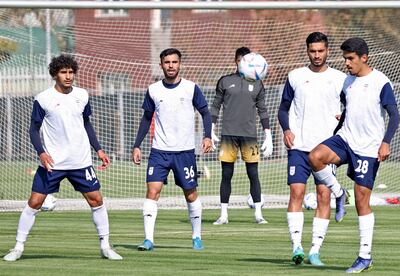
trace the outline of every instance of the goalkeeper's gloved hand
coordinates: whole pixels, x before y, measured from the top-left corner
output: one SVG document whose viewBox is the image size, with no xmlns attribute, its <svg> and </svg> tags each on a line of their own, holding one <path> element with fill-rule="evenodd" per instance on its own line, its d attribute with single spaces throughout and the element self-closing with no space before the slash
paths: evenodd
<svg viewBox="0 0 400 276">
<path fill-rule="evenodd" d="M 215 125 L 216 124 L 212 123 L 212 136 L 211 134 L 212 140 L 211 138 L 212 142 L 212 150 L 215 150 L 216 148 L 215 143 L 220 141 L 216 134 L 215 133 Z"/>
<path fill-rule="evenodd" d="M 261 151 L 262 151 L 264 157 L 268 157 L 268 156 L 272 155 L 273 150 L 273 146 L 271 130 L 270 129 L 266 129 L 264 130 L 265 134 L 265 139 L 261 147 Z"/>
</svg>

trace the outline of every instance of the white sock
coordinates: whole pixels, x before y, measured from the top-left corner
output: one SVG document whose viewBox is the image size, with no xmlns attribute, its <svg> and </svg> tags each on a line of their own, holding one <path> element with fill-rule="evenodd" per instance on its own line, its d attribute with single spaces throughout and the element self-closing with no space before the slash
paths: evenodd
<svg viewBox="0 0 400 276">
<path fill-rule="evenodd" d="M 226 218 L 227 220 L 228 216 L 228 205 L 230 204 L 226 203 L 221 203 L 221 212 L 220 217 L 222 218 Z"/>
<path fill-rule="evenodd" d="M 105 205 L 103 203 L 103 205 L 96 207 L 91 207 L 92 213 L 92 218 L 96 228 L 99 237 L 101 249 L 105 249 L 110 247 L 109 240 L 109 223 L 107 210 Z"/>
<path fill-rule="evenodd" d="M 300 247 L 302 248 L 301 242 L 302 238 L 302 234 L 304 221 L 304 216 L 303 212 L 288 212 L 287 215 L 288 227 L 291 240 L 292 241 L 293 251 Z"/>
<path fill-rule="evenodd" d="M 262 213 L 262 202 L 256 202 L 255 204 L 254 202 L 255 208 L 255 215 L 256 219 L 263 218 Z"/>
<path fill-rule="evenodd" d="M 149 199 L 145 199 L 143 206 L 144 229 L 145 235 L 145 239 L 147 239 L 154 243 L 154 231 L 155 225 L 158 209 L 157 205 L 157 201 Z"/>
<path fill-rule="evenodd" d="M 310 250 L 309 255 L 316 254 L 318 254 L 323 242 L 326 235 L 329 223 L 329 219 L 326 219 L 314 217 L 313 219 L 312 236 L 312 245 Z"/>
<path fill-rule="evenodd" d="M 359 219 L 360 246 L 359 255 L 359 256 L 365 259 L 371 259 L 372 242 L 373 236 L 373 232 L 375 220 L 374 217 L 374 213 L 370 213 L 370 214 L 358 217 Z"/>
<path fill-rule="evenodd" d="M 201 230 L 202 210 L 202 206 L 200 198 L 198 198 L 193 202 L 189 203 L 188 201 L 187 205 L 188 205 L 189 218 L 191 222 L 192 226 L 192 237 L 193 239 L 197 237 L 201 239 Z"/>
<path fill-rule="evenodd" d="M 24 244 L 30 231 L 34 224 L 36 215 L 40 211 L 32 208 L 27 204 L 24 208 L 20 216 L 17 232 L 15 249 L 22 251 L 24 250 Z"/>
<path fill-rule="evenodd" d="M 336 198 L 340 197 L 343 193 L 343 191 L 340 185 L 332 171 L 332 167 L 327 165 L 325 168 L 317 172 L 313 171 L 313 173 L 315 177 L 329 188 Z"/>
</svg>

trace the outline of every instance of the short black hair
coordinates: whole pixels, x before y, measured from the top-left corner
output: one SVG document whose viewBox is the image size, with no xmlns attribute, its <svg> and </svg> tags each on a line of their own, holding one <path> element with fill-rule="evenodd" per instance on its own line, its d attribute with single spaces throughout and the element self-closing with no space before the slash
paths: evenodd
<svg viewBox="0 0 400 276">
<path fill-rule="evenodd" d="M 240 56 L 244 56 L 249 53 L 251 52 L 249 48 L 247 47 L 241 47 L 237 49 L 236 48 L 235 56 L 235 60 Z"/>
<path fill-rule="evenodd" d="M 160 53 L 160 60 L 162 61 L 163 58 L 167 56 L 175 54 L 178 55 L 180 61 L 182 55 L 180 51 L 178 49 L 174 48 L 168 48 L 164 50 Z"/>
<path fill-rule="evenodd" d="M 49 73 L 51 77 L 55 77 L 59 72 L 61 69 L 66 68 L 71 68 L 75 74 L 77 73 L 79 68 L 77 63 L 75 59 L 70 55 L 62 54 L 62 55 L 55 57 L 53 57 L 49 65 Z"/>
<path fill-rule="evenodd" d="M 309 34 L 307 38 L 306 37 L 306 41 L 307 49 L 311 43 L 313 43 L 324 42 L 326 47 L 328 47 L 328 38 L 324 33 L 320 32 L 314 32 L 310 34 Z"/>
<path fill-rule="evenodd" d="M 365 54 L 366 55 L 370 54 L 369 53 L 369 49 L 367 44 L 364 39 L 357 37 L 353 37 L 344 41 L 341 46 L 341 50 L 348 52 L 354 52 L 360 57 Z"/>
</svg>

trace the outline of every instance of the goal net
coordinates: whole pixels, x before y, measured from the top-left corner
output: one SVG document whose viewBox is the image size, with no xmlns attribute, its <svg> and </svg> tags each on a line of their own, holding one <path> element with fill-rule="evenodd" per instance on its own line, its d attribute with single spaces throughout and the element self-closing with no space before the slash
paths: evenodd
<svg viewBox="0 0 400 276">
<path fill-rule="evenodd" d="M 13 210 L 21 208 L 29 196 L 34 173 L 38 165 L 38 159 L 29 140 L 28 130 L 34 95 L 53 84 L 47 71 L 48 57 L 63 53 L 75 55 L 80 67 L 75 85 L 88 89 L 93 112 L 92 122 L 104 149 L 111 158 L 112 164 L 108 170 L 98 172 L 103 194 L 111 208 L 140 208 L 146 190 L 145 173 L 150 146 L 150 134 L 144 139 L 142 146 L 143 160 L 141 166 L 135 166 L 131 161 L 131 151 L 143 111 L 141 107 L 148 85 L 162 77 L 158 56 L 162 49 L 173 47 L 180 49 L 183 54 L 181 76 L 194 81 L 201 87 L 209 103 L 214 99 L 216 83 L 220 77 L 235 71 L 234 53 L 237 47 L 247 46 L 253 51 L 262 54 L 269 63 L 269 72 L 264 82 L 267 92 L 267 103 L 275 150 L 270 158 L 263 158 L 259 164 L 259 176 L 267 206 L 283 206 L 287 203 L 289 191 L 286 182 L 287 153 L 282 140 L 282 132 L 277 119 L 277 112 L 284 83 L 290 70 L 308 64 L 305 39 L 310 32 L 321 31 L 327 34 L 330 40 L 329 66 L 345 71 L 340 45 L 346 39 L 353 36 L 363 37 L 370 46 L 370 64 L 384 73 L 391 79 L 398 100 L 400 77 L 400 21 L 399 10 L 356 10 L 348 11 L 288 10 L 272 11 L 142 10 L 93 10 L 83 9 L 50 11 L 51 28 L 46 31 L 45 10 L 11 9 L 0 9 L 0 210 Z M 203 156 L 197 149 L 199 177 L 199 188 L 205 207 L 218 207 L 221 172 L 217 151 Z M 399 134 L 397 133 L 391 144 L 391 155 L 388 161 L 382 162 L 376 181 L 374 193 L 389 196 L 399 195 L 400 164 Z M 232 184 L 232 206 L 246 206 L 246 198 L 249 193 L 249 183 L 244 164 L 239 157 L 236 163 Z M 185 205 L 181 190 L 175 185 L 171 171 L 167 185 L 163 188 L 161 205 L 165 207 L 181 207 Z M 65 209 L 80 208 L 86 204 L 65 180 L 57 194 L 60 206 Z M 352 189 L 353 183 L 346 176 L 346 165 L 338 169 L 338 179 L 347 189 Z M 196 144 L 200 145 L 203 134 L 201 118 L 197 113 L 196 122 Z M 306 192 L 312 192 L 315 188 L 311 177 Z M 259 123 L 258 140 L 261 145 L 264 137 Z M 93 153 L 95 168 L 100 162 Z M 216 128 L 219 135 L 221 120 Z"/>
</svg>

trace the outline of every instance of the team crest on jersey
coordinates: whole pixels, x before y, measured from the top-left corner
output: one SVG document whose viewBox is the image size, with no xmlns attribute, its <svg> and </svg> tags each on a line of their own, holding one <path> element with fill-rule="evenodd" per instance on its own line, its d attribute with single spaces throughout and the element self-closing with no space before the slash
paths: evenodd
<svg viewBox="0 0 400 276">
<path fill-rule="evenodd" d="M 295 166 L 290 166 L 289 170 L 289 174 L 292 176 L 295 175 Z"/>
<path fill-rule="evenodd" d="M 251 84 L 249 84 L 248 89 L 251 93 L 254 89 L 254 86 Z"/>
<path fill-rule="evenodd" d="M 148 174 L 149 175 L 153 175 L 154 169 L 154 167 L 149 167 Z"/>
</svg>

